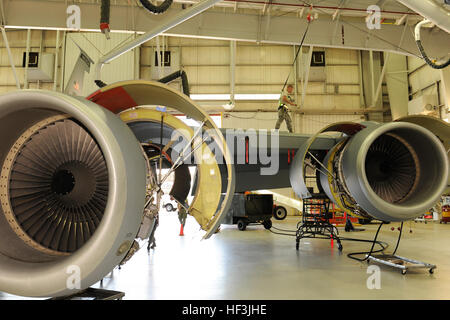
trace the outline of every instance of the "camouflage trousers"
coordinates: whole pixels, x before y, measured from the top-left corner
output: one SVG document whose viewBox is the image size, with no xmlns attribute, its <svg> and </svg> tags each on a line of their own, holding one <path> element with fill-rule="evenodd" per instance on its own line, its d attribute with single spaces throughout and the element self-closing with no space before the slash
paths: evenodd
<svg viewBox="0 0 450 320">
<path fill-rule="evenodd" d="M 279 108 L 278 113 L 278 119 L 276 123 L 275 129 L 279 129 L 281 125 L 281 124 L 284 120 L 286 121 L 286 125 L 290 133 L 291 132 L 292 133 L 293 132 L 292 125 L 292 120 L 286 107 L 281 107 L 283 108 Z"/>
<path fill-rule="evenodd" d="M 187 216 L 187 212 L 184 207 L 183 207 L 179 205 L 178 208 L 178 217 L 180 224 L 184 226 L 185 225 Z"/>
</svg>

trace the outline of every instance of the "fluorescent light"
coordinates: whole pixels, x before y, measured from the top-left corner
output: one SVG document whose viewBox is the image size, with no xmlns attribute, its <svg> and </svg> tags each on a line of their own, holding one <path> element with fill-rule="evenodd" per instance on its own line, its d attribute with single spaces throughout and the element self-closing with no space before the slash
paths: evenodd
<svg viewBox="0 0 450 320">
<path fill-rule="evenodd" d="M 236 94 L 235 96 L 235 100 L 279 100 L 280 96 L 280 94 Z"/>
<path fill-rule="evenodd" d="M 182 121 L 188 126 L 191 127 L 197 127 L 199 126 L 199 122 L 191 118 L 189 118 L 185 116 L 177 116 L 175 117 Z M 221 128 L 222 124 L 221 123 L 221 116 L 219 115 L 210 115 L 211 118 L 218 128 Z"/>
<path fill-rule="evenodd" d="M 235 94 L 234 100 L 247 100 L 262 101 L 260 100 L 276 101 L 280 99 L 280 94 Z M 199 101 L 231 101 L 230 94 L 191 94 L 191 99 Z"/>
<path fill-rule="evenodd" d="M 223 100 L 227 101 L 230 100 L 230 94 L 191 94 L 190 97 L 193 100 Z"/>
</svg>

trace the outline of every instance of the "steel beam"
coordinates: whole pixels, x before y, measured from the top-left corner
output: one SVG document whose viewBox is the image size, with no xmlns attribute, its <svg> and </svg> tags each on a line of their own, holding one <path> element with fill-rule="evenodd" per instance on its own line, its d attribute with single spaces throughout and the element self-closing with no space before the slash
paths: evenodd
<svg viewBox="0 0 450 320">
<path fill-rule="evenodd" d="M 0 19 L 1 17 L 0 25 L 2 25 L 2 26 L 6 24 L 6 17 L 4 7 L 4 1 L 2 0 L 0 0 L 0 8 L 1 14 Z"/>
<path fill-rule="evenodd" d="M 118 48 L 113 50 L 100 58 L 96 65 L 96 78 L 101 80 L 100 72 L 103 65 L 110 62 L 125 53 L 133 49 L 176 26 L 198 15 L 211 7 L 222 0 L 204 0 L 187 9 L 179 11 L 177 14 L 169 17 L 164 17 L 162 21 L 144 34 L 124 44 Z M 203 22 L 202 16 L 199 21 Z"/>
<path fill-rule="evenodd" d="M 236 68 L 236 52 L 237 50 L 236 45 L 236 41 L 232 40 L 231 42 L 230 40 L 230 96 L 231 104 L 234 105 L 235 103 L 235 90 L 236 82 L 235 84 Z"/>
<path fill-rule="evenodd" d="M 371 87 L 371 99 L 372 99 L 371 103 L 371 107 L 374 107 L 375 101 L 376 100 L 375 95 L 375 80 L 374 65 L 373 50 L 369 51 L 369 57 L 370 75 L 371 79 L 370 83 Z"/>
<path fill-rule="evenodd" d="M 427 19 L 431 21 L 439 27 L 444 30 L 448 33 L 450 33 L 450 11 L 447 10 L 439 5 L 435 2 L 431 0 L 396 0 L 405 6 L 418 13 Z"/>
<path fill-rule="evenodd" d="M 31 35 L 31 31 L 29 28 L 27 31 L 26 50 L 25 64 L 24 77 L 24 89 L 28 89 L 28 69 L 29 61 L 30 47 Z"/>
<path fill-rule="evenodd" d="M 338 48 L 383 51 L 419 56 L 412 32 L 407 32 L 401 49 L 397 45 L 403 31 L 403 26 L 389 25 L 382 25 L 381 30 L 373 30 L 370 37 L 370 41 L 366 42 L 368 30 L 365 22 L 341 16 L 340 21 L 345 26 L 345 44 L 332 37 L 335 25 L 330 16 L 322 15 L 311 26 L 305 45 L 320 47 L 334 47 Z M 209 10 L 163 33 L 166 35 L 229 40 L 250 41 L 255 42 L 258 38 L 258 32 L 259 16 L 253 14 L 233 12 L 232 8 L 220 8 L 220 10 Z M 66 11 L 67 5 L 63 2 L 24 0 L 5 1 L 7 5 L 6 15 L 7 27 L 62 29 L 66 29 Z M 170 13 L 162 15 L 152 15 L 151 19 L 145 10 L 136 10 L 136 29 L 131 31 L 126 19 L 130 10 L 126 6 L 112 5 L 110 21 L 114 21 L 113 32 L 144 32 L 162 26 L 166 20 L 189 9 L 171 8 Z M 261 42 L 293 45 L 299 43 L 299 31 L 306 29 L 306 20 L 293 16 L 284 16 L 271 19 L 270 32 Z M 430 55 L 439 57 L 446 56 L 450 49 L 450 35 L 441 31 L 435 34 L 424 32 L 422 36 Z M 98 20 L 98 4 L 88 3 L 77 3 L 80 7 L 82 15 L 81 30 L 99 31 Z M 407 26 L 412 30 L 414 26 Z M 337 33 L 334 37 L 341 37 Z"/>
<path fill-rule="evenodd" d="M 307 86 L 308 86 L 309 76 L 311 63 L 313 50 L 313 46 L 312 45 L 309 49 L 308 56 L 306 62 L 305 78 L 302 89 L 302 92 L 301 105 L 298 107 L 303 108 L 304 106 L 304 102 L 305 102 Z"/>
<path fill-rule="evenodd" d="M 394 120 L 408 115 L 408 77 L 406 69 L 407 69 L 407 59 L 405 56 L 393 54 L 390 54 L 390 58 L 385 60 L 385 65 L 387 66 L 386 75 L 386 81 L 392 118 Z"/>
<path fill-rule="evenodd" d="M 443 94 L 444 100 L 441 104 L 445 105 L 448 111 L 446 112 L 450 113 L 450 68 L 446 67 L 448 68 L 441 69 L 440 72 L 441 77 L 441 81 L 443 85 Z"/>
<path fill-rule="evenodd" d="M 21 89 L 20 82 L 18 78 L 15 66 L 15 63 L 10 49 L 8 40 L 5 29 L 3 26 L 0 26 L 0 27 L 5 45 L 5 46 L 7 50 L 8 56 L 13 74 L 16 82 L 16 85 L 17 89 Z"/>
<path fill-rule="evenodd" d="M 390 54 L 392 54 L 388 52 L 385 56 L 385 60 L 379 80 L 377 86 L 375 93 L 375 94 L 372 98 L 373 100 L 372 105 L 371 107 L 375 108 L 382 95 L 381 96 L 381 91 L 383 82 L 386 72 L 387 66 L 389 62 Z M 381 108 L 383 104 L 383 101 L 381 101 Z"/>
<path fill-rule="evenodd" d="M 57 30 L 56 35 L 55 55 L 55 60 L 53 86 L 53 91 L 56 91 L 57 89 L 57 75 L 59 60 L 60 35 L 60 30 Z"/>
</svg>

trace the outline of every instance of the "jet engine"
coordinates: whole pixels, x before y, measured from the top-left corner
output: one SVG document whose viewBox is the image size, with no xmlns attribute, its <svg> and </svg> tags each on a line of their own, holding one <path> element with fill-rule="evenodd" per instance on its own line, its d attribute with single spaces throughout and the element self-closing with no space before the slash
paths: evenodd
<svg viewBox="0 0 450 320">
<path fill-rule="evenodd" d="M 362 124 L 350 123 L 333 124 L 320 132 L 340 131 L 344 135 L 336 145 L 321 158 L 310 150 L 310 146 L 318 135 L 313 136 L 300 149 L 294 160 L 290 173 L 290 178 L 294 191 L 301 197 L 311 197 L 305 181 L 305 170 L 308 165 L 316 168 L 319 188 L 338 206 L 343 210 L 361 218 L 375 218 L 382 221 L 404 221 L 416 218 L 435 205 L 447 186 L 448 174 L 448 158 L 442 142 L 432 132 L 416 124 L 405 122 L 397 122 L 385 124 L 367 122 Z"/>
<path fill-rule="evenodd" d="M 206 232 L 204 239 L 217 232 L 223 214 L 227 212 L 234 189 L 234 172 L 224 138 L 211 119 L 188 98 L 162 84 L 145 81 L 127 81 L 104 87 L 86 99 L 69 96 L 65 94 L 39 90 L 22 90 L 0 96 L 0 207 L 0 291 L 28 297 L 56 297 L 73 295 L 99 281 L 118 265 L 128 261 L 139 248 L 139 241 L 153 236 L 158 208 L 153 204 L 156 191 L 159 197 L 164 176 L 157 182 L 149 153 L 157 153 L 157 159 L 177 142 L 170 137 L 177 130 L 187 133 L 186 140 L 192 139 L 169 165 L 183 169 L 175 172 L 178 181 L 170 194 L 183 204 L 191 181 L 185 177 L 190 173 L 180 165 L 192 154 L 188 151 L 192 145 L 192 153 L 198 164 L 198 175 L 195 197 L 188 210 Z M 164 106 L 178 110 L 201 123 L 195 134 L 179 120 L 168 113 L 138 107 L 144 105 Z M 206 144 L 209 140 L 215 141 L 225 160 L 225 177 L 221 174 L 215 156 Z M 227 186 L 222 190 L 222 179 L 227 179 Z M 220 201 L 221 193 L 226 193 L 225 200 Z"/>
<path fill-rule="evenodd" d="M 99 281 L 124 259 L 130 249 L 142 221 L 146 196 L 146 163 L 141 147 L 129 127 L 111 112 L 89 101 L 49 91 L 25 90 L 0 96 L 0 162 L 1 166 L 0 185 L 0 290 L 17 295 L 41 297 L 70 295 Z"/>
</svg>

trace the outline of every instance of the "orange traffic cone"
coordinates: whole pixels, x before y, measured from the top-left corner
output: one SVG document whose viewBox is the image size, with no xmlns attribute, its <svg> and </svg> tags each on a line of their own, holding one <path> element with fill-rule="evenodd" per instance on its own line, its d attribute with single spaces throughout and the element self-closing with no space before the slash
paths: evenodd
<svg viewBox="0 0 450 320">
<path fill-rule="evenodd" d="M 183 224 L 181 224 L 180 231 L 179 237 L 180 236 L 184 236 L 184 229 Z"/>
</svg>

